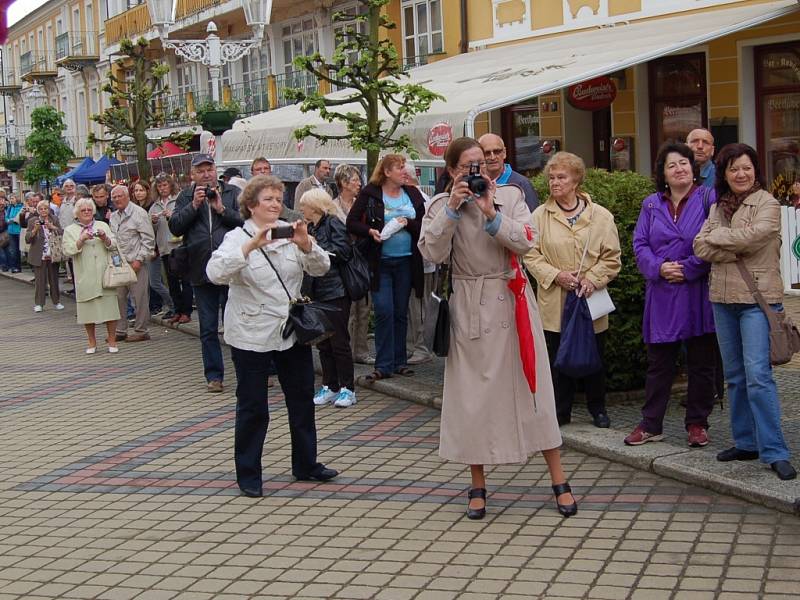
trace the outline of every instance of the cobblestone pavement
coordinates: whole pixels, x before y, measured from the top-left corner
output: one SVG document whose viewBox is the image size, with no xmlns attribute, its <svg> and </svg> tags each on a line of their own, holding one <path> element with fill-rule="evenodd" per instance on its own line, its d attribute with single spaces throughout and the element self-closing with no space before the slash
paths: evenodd
<svg viewBox="0 0 800 600">
<path fill-rule="evenodd" d="M 232 471 L 233 384 L 229 375 L 225 394 L 205 394 L 196 338 L 154 326 L 150 343 L 123 344 L 120 354 L 84 355 L 85 340 L 71 301 L 64 312 L 31 313 L 31 287 L 1 278 L 0 343 L 5 352 L 0 402 L 0 599 L 79 598 L 360 598 L 405 599 L 572 598 L 725 600 L 797 598 L 800 587 L 800 519 L 569 449 L 563 458 L 581 506 L 578 516 L 565 521 L 556 513 L 542 459 L 490 469 L 489 514 L 484 522 L 464 518 L 467 477 L 463 466 L 442 462 L 436 453 L 439 412 L 361 388 L 357 405 L 349 409 L 319 408 L 320 459 L 343 472 L 336 481 L 325 484 L 297 483 L 290 477 L 287 417 L 278 392 L 270 400 L 273 419 L 265 453 L 266 497 L 257 501 L 238 496 Z"/>
</svg>

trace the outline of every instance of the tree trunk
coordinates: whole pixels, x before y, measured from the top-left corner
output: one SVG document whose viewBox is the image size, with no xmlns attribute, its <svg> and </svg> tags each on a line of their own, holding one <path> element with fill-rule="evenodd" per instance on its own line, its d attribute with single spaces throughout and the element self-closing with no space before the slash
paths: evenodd
<svg viewBox="0 0 800 600">
<path fill-rule="evenodd" d="M 141 50 L 135 60 L 135 78 L 133 83 L 134 97 L 132 109 L 132 128 L 139 175 L 140 180 L 149 182 L 151 174 L 149 162 L 147 158 L 147 143 L 146 124 L 147 104 L 150 98 L 145 98 L 141 91 L 143 87 L 147 85 L 147 61 L 144 55 L 145 51 Z"/>
<path fill-rule="evenodd" d="M 376 136 L 379 131 L 378 122 L 379 117 L 378 110 L 379 106 L 377 92 L 371 89 L 367 94 L 367 100 L 368 104 L 366 113 L 368 128 L 371 136 Z M 379 39 L 380 7 L 370 2 L 368 12 L 368 29 L 371 48 L 377 48 Z M 370 178 L 374 169 L 378 162 L 380 151 L 378 148 L 368 148 L 367 153 L 367 178 Z M 376 54 L 373 55 L 368 68 L 371 81 L 375 81 L 381 75 L 378 72 L 378 58 Z"/>
</svg>

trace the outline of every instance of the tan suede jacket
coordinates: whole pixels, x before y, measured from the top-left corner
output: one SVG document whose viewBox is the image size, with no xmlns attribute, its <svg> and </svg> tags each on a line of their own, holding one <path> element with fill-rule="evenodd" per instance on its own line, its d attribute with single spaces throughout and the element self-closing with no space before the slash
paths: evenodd
<svg viewBox="0 0 800 600">
<path fill-rule="evenodd" d="M 693 245 L 696 256 L 712 264 L 709 280 L 711 302 L 755 304 L 755 299 L 742 278 L 736 265 L 737 257 L 743 258 L 759 289 L 768 303 L 779 303 L 783 301 L 783 285 L 780 270 L 781 232 L 780 204 L 767 191 L 759 190 L 746 198 L 734 214 L 729 227 L 720 207 L 716 203 L 712 206 L 709 216 L 694 241 Z"/>
</svg>

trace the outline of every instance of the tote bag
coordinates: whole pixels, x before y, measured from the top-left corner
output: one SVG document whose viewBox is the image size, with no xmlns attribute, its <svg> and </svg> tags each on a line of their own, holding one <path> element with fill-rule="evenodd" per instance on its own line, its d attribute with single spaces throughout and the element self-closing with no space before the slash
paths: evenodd
<svg viewBox="0 0 800 600">
<path fill-rule="evenodd" d="M 577 293 L 568 293 L 562 317 L 560 342 L 554 366 L 560 372 L 572 378 L 581 378 L 601 371 L 603 367 L 596 340 L 590 311 L 585 297 L 578 297 Z"/>
<path fill-rule="evenodd" d="M 107 265 L 103 275 L 103 287 L 107 289 L 114 289 L 134 284 L 137 280 L 137 274 L 125 259 L 119 252 L 108 252 Z"/>
<path fill-rule="evenodd" d="M 369 291 L 371 278 L 369 266 L 367 260 L 355 244 L 352 247 L 353 255 L 351 259 L 338 267 L 345 288 L 351 301 L 357 301 L 366 297 Z"/>
</svg>

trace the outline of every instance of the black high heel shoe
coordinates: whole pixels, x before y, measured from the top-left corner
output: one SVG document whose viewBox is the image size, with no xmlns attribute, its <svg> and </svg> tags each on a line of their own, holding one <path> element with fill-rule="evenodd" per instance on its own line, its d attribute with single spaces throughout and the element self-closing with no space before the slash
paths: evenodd
<svg viewBox="0 0 800 600">
<path fill-rule="evenodd" d="M 551 486 L 556 500 L 557 508 L 559 513 L 566 518 L 577 514 L 578 510 L 577 502 L 575 500 L 572 504 L 566 505 L 560 504 L 558 501 L 558 497 L 565 493 L 573 494 L 569 483 L 565 482 Z M 573 499 L 574 501 L 574 494 Z"/>
<path fill-rule="evenodd" d="M 467 512 L 467 518 L 474 520 L 478 520 L 483 519 L 486 513 L 486 488 L 475 488 L 468 491 L 468 500 L 476 498 L 480 498 L 484 500 L 484 507 L 477 509 L 471 509 L 468 504 Z"/>
</svg>

